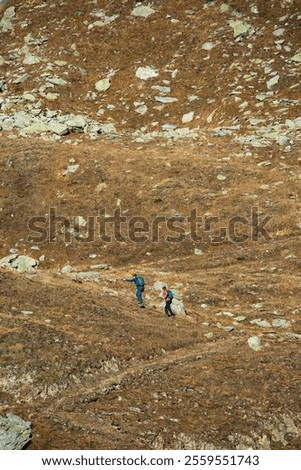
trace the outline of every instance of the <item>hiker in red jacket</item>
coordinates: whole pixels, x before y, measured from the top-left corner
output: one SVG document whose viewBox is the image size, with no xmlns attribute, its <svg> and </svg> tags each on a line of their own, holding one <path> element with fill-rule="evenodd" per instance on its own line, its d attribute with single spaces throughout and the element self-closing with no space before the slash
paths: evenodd
<svg viewBox="0 0 301 470">
<path fill-rule="evenodd" d="M 172 298 L 173 300 L 173 295 L 172 291 L 167 289 L 165 285 L 163 288 L 163 295 L 165 302 L 165 316 L 167 317 L 171 317 L 171 316 L 175 317 L 175 315 L 172 311 L 171 308 Z"/>
</svg>

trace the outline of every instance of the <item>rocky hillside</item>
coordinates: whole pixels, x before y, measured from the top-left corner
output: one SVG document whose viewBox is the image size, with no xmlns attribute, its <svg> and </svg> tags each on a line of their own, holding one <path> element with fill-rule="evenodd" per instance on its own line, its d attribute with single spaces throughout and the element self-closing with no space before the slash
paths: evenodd
<svg viewBox="0 0 301 470">
<path fill-rule="evenodd" d="M 300 380 L 301 303 L 300 298 L 301 214 L 300 191 L 301 89 L 300 81 L 301 7 L 294 0 L 215 0 L 91 1 L 0 1 L 0 231 L 0 446 L 36 449 L 301 449 Z M 145 309 L 137 308 L 133 285 L 122 281 L 138 271 L 146 278 Z M 164 284 L 174 289 L 176 318 L 164 318 L 161 289 Z M 21 439 L 8 438 L 5 429 L 15 430 L 22 422 L 25 429 Z"/>
<path fill-rule="evenodd" d="M 268 146 L 271 141 L 285 147 L 291 145 L 300 129 L 300 70 L 301 54 L 300 9 L 297 1 L 289 0 L 265 1 L 241 0 L 217 1 L 184 0 L 180 2 L 155 0 L 150 4 L 129 0 L 108 2 L 104 0 L 84 2 L 77 0 L 56 3 L 34 0 L 26 2 L 16 1 L 7 2 L 1 12 L 0 33 L 1 48 L 0 67 L 0 127 L 12 135 L 43 135 L 45 139 L 58 140 L 65 134 L 83 131 L 93 139 L 101 132 L 115 136 L 130 135 L 134 140 L 145 141 L 163 134 L 173 138 L 201 138 L 210 128 L 216 136 L 232 135 L 234 140 L 256 146 Z"/>
</svg>

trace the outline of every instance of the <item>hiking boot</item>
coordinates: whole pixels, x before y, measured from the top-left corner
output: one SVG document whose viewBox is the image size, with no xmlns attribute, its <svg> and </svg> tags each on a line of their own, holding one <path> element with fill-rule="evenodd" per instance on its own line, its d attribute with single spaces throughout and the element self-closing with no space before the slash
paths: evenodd
<svg viewBox="0 0 301 470">
<path fill-rule="evenodd" d="M 144 308 L 146 307 L 142 304 L 140 304 L 140 308 Z"/>
</svg>

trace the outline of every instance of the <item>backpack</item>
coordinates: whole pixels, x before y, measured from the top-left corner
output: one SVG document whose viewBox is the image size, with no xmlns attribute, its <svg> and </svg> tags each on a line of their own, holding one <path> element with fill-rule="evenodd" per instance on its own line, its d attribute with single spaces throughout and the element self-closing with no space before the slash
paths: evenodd
<svg viewBox="0 0 301 470">
<path fill-rule="evenodd" d="M 173 292 L 170 290 L 167 291 L 168 297 L 168 299 L 172 300 L 174 297 Z"/>
<path fill-rule="evenodd" d="M 136 279 L 136 285 L 139 286 L 144 286 L 144 278 L 141 276 L 137 276 Z"/>
</svg>

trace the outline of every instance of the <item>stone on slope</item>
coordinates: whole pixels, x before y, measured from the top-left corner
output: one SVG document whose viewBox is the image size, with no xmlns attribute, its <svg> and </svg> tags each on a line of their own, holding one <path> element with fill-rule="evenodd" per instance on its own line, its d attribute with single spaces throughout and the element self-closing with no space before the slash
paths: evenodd
<svg viewBox="0 0 301 470">
<path fill-rule="evenodd" d="M 249 347 L 255 351 L 259 351 L 261 348 L 261 342 L 259 337 L 255 336 L 256 337 L 250 337 L 248 340 Z"/>
<path fill-rule="evenodd" d="M 39 265 L 39 261 L 32 258 L 28 256 L 15 254 L 12 254 L 1 259 L 0 262 L 0 267 L 7 267 L 15 269 L 20 272 L 24 272 L 33 269 L 31 268 L 35 268 Z"/>
<path fill-rule="evenodd" d="M 279 76 L 278 74 L 276 75 L 270 79 L 267 83 L 267 87 L 270 91 L 279 81 Z"/>
<path fill-rule="evenodd" d="M 17 416 L 11 413 L 8 413 L 4 416 L 0 416 L 0 450 L 22 450 L 31 439 L 31 423 L 23 420 Z"/>
<path fill-rule="evenodd" d="M 15 12 L 15 8 L 16 7 L 12 6 L 6 9 L 0 22 L 0 31 L 5 32 L 9 32 L 13 30 L 13 26 L 11 21 L 15 18 L 16 13 Z"/>
<path fill-rule="evenodd" d="M 111 84 L 111 82 L 109 78 L 104 78 L 106 79 L 99 80 L 95 85 L 96 90 L 100 92 L 105 91 L 106 91 L 110 88 Z"/>
<path fill-rule="evenodd" d="M 229 24 L 233 29 L 234 35 L 234 39 L 238 38 L 238 37 L 247 35 L 251 34 L 252 31 L 253 33 L 253 27 L 248 24 L 240 20 L 231 20 L 230 19 Z"/>
<path fill-rule="evenodd" d="M 68 134 L 69 132 L 68 126 L 66 124 L 62 124 L 57 122 L 50 122 L 48 125 L 48 130 L 51 132 L 60 136 Z"/>
<path fill-rule="evenodd" d="M 77 116 L 71 116 L 66 122 L 66 124 L 70 130 L 71 131 L 83 132 L 87 124 L 87 122 L 83 116 L 79 115 Z"/>
<path fill-rule="evenodd" d="M 182 116 L 182 123 L 188 123 L 192 121 L 194 117 L 194 112 L 190 112 L 185 114 Z"/>
<path fill-rule="evenodd" d="M 175 314 L 180 315 L 186 315 L 187 313 L 183 302 L 182 301 L 175 298 L 174 297 L 172 304 L 172 310 Z"/>
<path fill-rule="evenodd" d="M 158 74 L 157 70 L 152 67 L 146 66 L 148 67 L 138 67 L 136 71 L 136 77 L 142 79 L 142 80 L 146 80 L 152 78 L 154 78 L 158 76 Z"/>
<path fill-rule="evenodd" d="M 291 60 L 295 62 L 300 63 L 301 61 L 301 52 L 293 56 Z"/>
<path fill-rule="evenodd" d="M 162 103 L 166 104 L 167 103 L 177 102 L 178 100 L 178 99 L 174 97 L 162 96 L 155 96 L 155 100 Z"/>
<path fill-rule="evenodd" d="M 163 287 L 166 286 L 167 286 L 167 284 L 163 282 L 159 281 L 157 281 L 153 284 L 152 288 L 157 291 L 162 291 Z"/>
<path fill-rule="evenodd" d="M 137 6 L 132 10 L 131 15 L 132 16 L 139 17 L 143 17 L 145 18 L 155 13 L 156 12 L 154 9 L 147 5 L 148 6 Z"/>
</svg>

